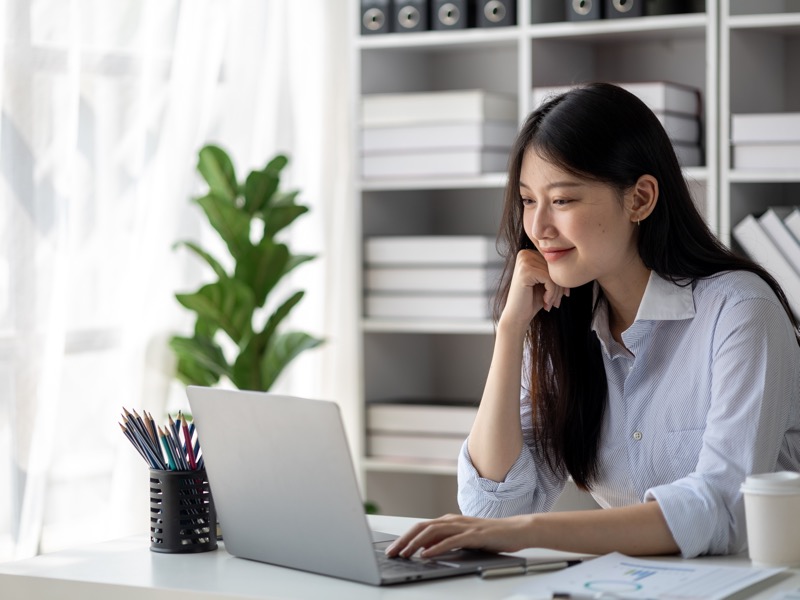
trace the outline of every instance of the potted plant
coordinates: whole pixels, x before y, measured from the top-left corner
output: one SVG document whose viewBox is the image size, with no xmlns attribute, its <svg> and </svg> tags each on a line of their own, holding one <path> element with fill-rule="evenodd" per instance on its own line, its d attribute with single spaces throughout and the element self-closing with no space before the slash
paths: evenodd
<svg viewBox="0 0 800 600">
<path fill-rule="evenodd" d="M 299 191 L 284 192 L 279 189 L 281 171 L 289 161 L 284 155 L 276 155 L 263 169 L 250 171 L 243 183 L 238 182 L 232 161 L 223 148 L 208 144 L 200 150 L 197 168 L 208 185 L 208 193 L 194 200 L 202 209 L 208 221 L 223 241 L 232 260 L 232 268 L 227 268 L 210 253 L 192 241 L 181 241 L 175 245 L 188 248 L 211 268 L 214 278 L 193 293 L 176 293 L 177 302 L 196 314 L 193 336 L 172 336 L 169 343 L 177 358 L 177 377 L 186 384 L 210 386 L 225 378 L 239 389 L 268 391 L 285 367 L 303 351 L 317 346 L 323 341 L 303 331 L 284 331 L 280 325 L 303 297 L 304 291 L 296 291 L 283 301 L 267 303 L 271 293 L 284 276 L 315 256 L 292 253 L 286 244 L 276 240 L 277 235 L 309 209 L 295 202 Z"/>
</svg>

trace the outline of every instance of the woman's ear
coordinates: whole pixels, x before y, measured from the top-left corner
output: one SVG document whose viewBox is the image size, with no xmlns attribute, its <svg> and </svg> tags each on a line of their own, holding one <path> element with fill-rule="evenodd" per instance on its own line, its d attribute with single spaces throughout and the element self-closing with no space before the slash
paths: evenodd
<svg viewBox="0 0 800 600">
<path fill-rule="evenodd" d="M 630 216 L 631 222 L 639 223 L 647 218 L 653 211 L 658 200 L 659 192 L 659 188 L 657 179 L 651 175 L 645 174 L 638 179 L 629 193 L 626 204 Z"/>
</svg>

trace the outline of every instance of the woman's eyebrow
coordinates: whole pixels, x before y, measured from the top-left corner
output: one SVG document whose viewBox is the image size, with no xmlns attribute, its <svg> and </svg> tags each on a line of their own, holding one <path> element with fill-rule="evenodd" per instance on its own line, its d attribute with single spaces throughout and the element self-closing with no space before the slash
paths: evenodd
<svg viewBox="0 0 800 600">
<path fill-rule="evenodd" d="M 571 181 L 562 181 L 558 182 L 553 182 L 545 186 L 546 189 L 550 189 L 562 187 L 579 187 L 585 184 L 581 182 Z M 526 189 L 531 190 L 532 188 L 522 181 L 519 182 L 520 187 Z"/>
</svg>

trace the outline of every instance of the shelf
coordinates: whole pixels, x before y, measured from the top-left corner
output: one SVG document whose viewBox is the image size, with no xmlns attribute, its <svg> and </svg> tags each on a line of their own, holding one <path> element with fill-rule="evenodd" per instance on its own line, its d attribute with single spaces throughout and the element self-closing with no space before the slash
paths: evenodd
<svg viewBox="0 0 800 600">
<path fill-rule="evenodd" d="M 792 35 L 800 34 L 800 13 L 780 13 L 776 14 L 740 15 L 730 17 L 728 21 L 730 29 L 742 30 L 759 29 L 768 29 L 773 32 Z"/>
<path fill-rule="evenodd" d="M 742 182 L 752 183 L 757 182 L 771 183 L 774 182 L 778 183 L 787 182 L 800 182 L 800 173 L 796 170 L 764 170 L 750 171 L 730 170 L 728 179 L 733 183 Z"/>
<path fill-rule="evenodd" d="M 363 180 L 359 183 L 361 191 L 384 191 L 407 190 L 455 190 L 480 188 L 485 189 L 501 189 L 505 187 L 507 177 L 505 173 L 493 173 L 476 177 L 464 178 L 423 178 Z"/>
<path fill-rule="evenodd" d="M 381 472 L 409 473 L 416 474 L 449 475 L 456 475 L 457 471 L 457 465 L 451 462 L 431 462 L 429 461 L 423 462 L 394 460 L 371 458 L 367 457 L 362 460 L 362 466 L 366 471 Z"/>
<path fill-rule="evenodd" d="M 420 50 L 424 51 L 442 48 L 450 49 L 460 47 L 515 47 L 519 38 L 520 32 L 519 27 L 506 27 L 502 28 L 473 28 L 461 30 L 437 31 L 425 31 L 405 33 L 396 33 L 360 36 L 356 42 L 356 46 L 363 50 L 384 49 L 416 51 Z"/>
<path fill-rule="evenodd" d="M 682 169 L 683 174 L 685 179 L 689 181 L 707 181 L 708 177 L 708 167 L 688 167 Z"/>
<path fill-rule="evenodd" d="M 587 41 L 612 42 L 616 43 L 621 41 L 666 39 L 697 38 L 705 35 L 708 21 L 707 15 L 702 13 L 691 13 L 689 14 L 669 15 L 622 19 L 603 19 L 595 21 L 550 23 L 530 26 L 526 33 L 533 39 L 558 39 L 579 38 Z"/>
<path fill-rule="evenodd" d="M 363 319 L 362 324 L 363 332 L 380 333 L 424 333 L 465 334 L 494 334 L 494 326 L 491 320 L 482 321 L 474 320 L 415 320 L 385 319 Z"/>
</svg>

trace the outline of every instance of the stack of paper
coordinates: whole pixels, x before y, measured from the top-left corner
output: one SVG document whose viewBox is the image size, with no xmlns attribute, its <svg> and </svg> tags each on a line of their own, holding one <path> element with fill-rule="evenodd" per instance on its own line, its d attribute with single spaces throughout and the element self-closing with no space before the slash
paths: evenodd
<svg viewBox="0 0 800 600">
<path fill-rule="evenodd" d="M 517 107 L 514 97 L 477 90 L 365 95 L 362 99 L 361 125 L 362 174 L 364 178 L 475 176 L 489 172 L 505 172 L 509 150 L 516 133 Z"/>
<path fill-rule="evenodd" d="M 775 169 L 796 170 L 800 169 L 800 113 L 773 113 L 771 114 L 732 114 L 731 127 L 732 159 L 732 169 Z"/>
<path fill-rule="evenodd" d="M 652 110 L 661 122 L 672 142 L 680 163 L 684 167 L 702 166 L 703 162 L 701 147 L 701 129 L 699 117 L 701 113 L 701 95 L 699 89 L 668 82 L 659 81 L 655 82 L 629 83 L 615 83 L 639 98 Z M 568 90 L 574 86 L 558 86 L 556 87 L 535 87 L 532 93 L 532 105 L 537 108 L 543 101 Z"/>
<path fill-rule="evenodd" d="M 496 252 L 494 238 L 479 236 L 394 236 L 368 238 L 365 244 L 365 313 L 367 317 L 386 318 L 462 319 L 485 319 L 490 316 L 491 299 L 500 275 L 500 257 Z"/>
<path fill-rule="evenodd" d="M 800 210 L 794 207 L 771 207 L 757 219 L 754 215 L 749 215 L 736 225 L 733 231 L 734 238 L 748 255 L 772 274 L 781 286 L 796 317 L 800 318 L 800 241 Z"/>
<path fill-rule="evenodd" d="M 396 399 L 367 402 L 368 455 L 375 457 L 392 459 L 431 460 L 455 463 L 464 439 L 468 436 L 477 411 L 477 402 L 472 400 L 444 400 Z"/>
</svg>

